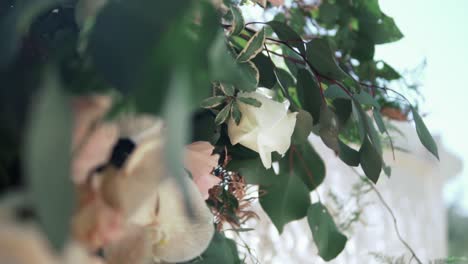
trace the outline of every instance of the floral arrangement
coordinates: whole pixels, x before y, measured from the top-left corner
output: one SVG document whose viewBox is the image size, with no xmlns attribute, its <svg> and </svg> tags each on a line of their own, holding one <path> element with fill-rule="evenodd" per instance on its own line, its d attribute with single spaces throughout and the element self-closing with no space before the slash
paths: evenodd
<svg viewBox="0 0 468 264">
<path fill-rule="evenodd" d="M 403 37 L 393 20 L 380 10 L 377 0 L 337 1 L 196 1 L 175 0 L 168 3 L 147 0 L 129 1 L 94 0 L 64 1 L 47 0 L 42 3 L 12 1 L 1 15 L 0 32 L 10 43 L 2 43 L 0 57 L 1 81 L 21 88 L 22 93 L 1 93 L 6 110 L 15 99 L 23 104 L 12 116 L 5 115 L 5 135 L 13 135 L 12 158 L 1 159 L 2 179 L 20 179 L 21 192 L 12 194 L 14 183 L 1 188 L 1 193 L 6 193 L 0 212 L 0 261 L 19 263 L 133 263 L 242 263 L 235 242 L 224 236 L 225 230 L 244 231 L 243 226 L 248 219 L 259 217 L 249 207 L 256 199 L 281 234 L 286 223 L 306 217 L 319 254 L 326 262 L 335 258 L 346 246 L 347 238 L 339 229 L 323 203 L 311 200 L 310 193 L 316 191 L 326 176 L 324 163 L 307 138 L 313 132 L 347 165 L 361 168 L 370 181 L 377 183 L 382 171 L 389 176 L 391 171 L 382 157 L 383 148 L 393 147 L 384 116 L 407 120 L 410 111 L 422 144 L 437 157 L 437 147 L 416 108 L 403 94 L 385 85 L 404 78 L 386 63 L 373 60 L 374 46 L 398 40 Z M 275 15 L 271 20 L 246 22 L 245 13 L 261 7 L 262 12 Z M 23 121 L 19 127 L 12 126 L 11 116 Z M 15 160 L 20 163 L 21 173 L 11 169 Z"/>
</svg>

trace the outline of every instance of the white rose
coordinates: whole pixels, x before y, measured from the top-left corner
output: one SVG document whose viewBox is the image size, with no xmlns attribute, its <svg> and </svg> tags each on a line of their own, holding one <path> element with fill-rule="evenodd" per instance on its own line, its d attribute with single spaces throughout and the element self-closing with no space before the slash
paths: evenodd
<svg viewBox="0 0 468 264">
<path fill-rule="evenodd" d="M 231 117 L 228 122 L 228 134 L 233 145 L 240 143 L 242 145 L 259 153 L 263 164 L 267 168 L 271 168 L 271 154 L 274 150 L 283 156 L 289 148 L 296 121 L 296 117 L 297 113 L 291 113 L 288 109 L 290 104 L 287 100 L 282 103 L 274 101 L 269 96 L 265 94 L 264 89 L 260 88 L 256 92 L 244 93 L 239 93 L 238 97 L 254 98 L 263 104 L 259 108 L 243 103 L 239 101 L 239 106 L 242 116 L 239 126 L 235 122 Z"/>
</svg>

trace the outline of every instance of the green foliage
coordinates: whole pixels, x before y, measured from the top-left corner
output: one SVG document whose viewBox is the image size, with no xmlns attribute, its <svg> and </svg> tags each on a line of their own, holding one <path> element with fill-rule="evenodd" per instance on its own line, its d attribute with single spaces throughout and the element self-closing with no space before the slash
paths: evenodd
<svg viewBox="0 0 468 264">
<path fill-rule="evenodd" d="M 325 206 L 320 203 L 314 203 L 308 208 L 307 217 L 308 222 L 315 242 L 318 248 L 319 254 L 325 261 L 329 261 L 333 259 L 343 250 L 345 246 L 347 241 L 347 237 L 342 234 L 337 228 L 331 216 Z"/>
<path fill-rule="evenodd" d="M 48 69 L 45 73 L 37 104 L 33 110 L 24 148 L 24 166 L 26 170 L 28 187 L 29 197 L 37 212 L 43 230 L 53 246 L 57 249 L 62 249 L 68 238 L 68 232 L 74 207 L 74 187 L 69 176 L 70 168 L 71 140 L 71 113 L 66 99 L 60 91 L 60 84 L 54 71 Z"/>
<path fill-rule="evenodd" d="M 287 160 L 283 159 L 280 166 L 280 171 L 279 175 L 270 175 L 270 177 L 276 177 L 275 182 L 263 185 L 262 183 L 260 186 L 260 192 L 266 193 L 259 199 L 262 207 L 268 215 L 273 223 L 276 227 L 279 233 L 282 233 L 285 224 L 291 221 L 300 219 L 306 216 L 308 207 L 310 203 L 309 191 L 301 180 L 294 171 L 287 171 Z"/>
<path fill-rule="evenodd" d="M 313 132 L 349 166 L 361 166 L 367 177 L 376 184 L 382 169 L 389 175 L 390 168 L 383 163 L 381 138 L 388 135 L 387 123 L 380 113 L 383 106 L 393 106 L 399 109 L 411 109 L 418 135 L 422 143 L 434 156 L 439 157 L 437 147 L 415 106 L 387 95 L 389 82 L 401 79 L 402 75 L 385 62 L 374 60 L 375 45 L 398 41 L 403 36 L 393 20 L 381 11 L 377 0 L 336 1 L 325 0 L 312 11 L 296 3 L 285 7 L 269 22 L 245 23 L 240 7 L 247 1 L 225 1 L 226 7 L 214 7 L 209 0 L 192 1 L 176 0 L 162 3 L 154 0 L 110 1 L 82 28 L 75 20 L 75 5 L 61 1 L 14 1 L 8 12 L 0 8 L 0 80 L 8 92 L 0 91 L 0 120 L 2 124 L 2 152 L 0 156 L 0 182 L 8 182 L 11 176 L 12 156 L 19 154 L 16 144 L 25 146 L 23 158 L 30 193 L 45 232 L 56 247 L 62 246 L 65 241 L 73 203 L 72 186 L 68 179 L 70 158 L 70 111 L 66 107 L 68 95 L 86 95 L 106 92 L 120 99 L 119 106 L 129 106 L 137 112 L 159 115 L 165 119 L 168 132 L 166 155 L 168 167 L 175 176 L 182 176 L 180 152 L 190 139 L 210 141 L 219 148 L 227 148 L 230 161 L 226 168 L 240 173 L 249 184 L 259 185 L 262 193 L 260 203 L 280 233 L 287 223 L 307 216 L 320 256 L 325 260 L 333 259 L 343 250 L 347 239 L 337 228 L 332 217 L 323 204 L 317 203 L 310 205 L 310 192 L 317 189 L 326 176 L 324 162 L 306 138 Z M 283 157 L 275 154 L 273 160 L 279 163 L 279 173 L 265 169 L 257 153 L 242 146 L 232 146 L 227 131 L 227 122 L 231 117 L 238 125 L 242 119 L 241 104 L 262 108 L 262 103 L 253 98 L 236 96 L 240 92 L 255 92 L 258 86 L 270 88 L 273 100 L 290 100 L 290 111 L 298 112 L 291 146 Z M 217 233 L 207 251 L 195 263 L 240 263 L 234 242 Z M 37 104 L 31 112 L 29 106 L 18 111 L 9 104 L 29 101 L 39 89 Z M 9 142 L 12 134 L 26 135 L 26 139 Z M 52 65 L 57 71 L 44 71 L 45 65 Z M 37 84 L 40 79 L 50 82 L 43 86 Z M 24 120 L 32 120 L 25 130 Z M 268 8 L 267 1 L 256 1 Z M 29 114 L 27 119 L 20 112 Z"/>
</svg>

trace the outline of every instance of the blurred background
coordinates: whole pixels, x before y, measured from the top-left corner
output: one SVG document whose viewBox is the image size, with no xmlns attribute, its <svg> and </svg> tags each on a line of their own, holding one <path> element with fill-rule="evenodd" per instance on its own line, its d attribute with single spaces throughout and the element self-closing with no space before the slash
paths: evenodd
<svg viewBox="0 0 468 264">
<path fill-rule="evenodd" d="M 425 116 L 426 124 L 433 133 L 440 136 L 442 142 L 446 148 L 460 158 L 465 165 L 461 172 L 447 180 L 444 189 L 444 200 L 448 209 L 449 247 L 449 254 L 455 256 L 468 256 L 468 170 L 466 166 L 468 159 L 468 142 L 465 137 L 468 133 L 466 102 L 464 92 L 467 88 L 464 81 L 468 67 L 468 30 L 466 26 L 468 22 L 468 1 L 462 0 L 447 0 L 443 1 L 431 0 L 380 0 L 381 7 L 384 12 L 393 16 L 397 24 L 405 36 L 402 40 L 389 44 L 377 46 L 376 57 L 384 59 L 398 70 L 411 73 L 420 85 L 419 89 L 425 99 L 421 104 L 421 109 Z"/>
</svg>

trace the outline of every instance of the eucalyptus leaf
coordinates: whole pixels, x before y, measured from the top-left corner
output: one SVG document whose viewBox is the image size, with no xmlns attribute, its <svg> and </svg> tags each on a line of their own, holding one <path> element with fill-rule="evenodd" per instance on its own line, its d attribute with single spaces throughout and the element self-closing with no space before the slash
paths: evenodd
<svg viewBox="0 0 468 264">
<path fill-rule="evenodd" d="M 361 93 L 355 94 L 354 93 L 354 97 L 360 104 L 365 105 L 367 105 L 372 106 L 378 109 L 380 109 L 380 104 L 368 93 L 364 91 L 359 92 Z"/>
<path fill-rule="evenodd" d="M 381 133 L 385 133 L 387 130 L 382 117 L 379 110 L 376 108 L 374 108 L 373 111 L 373 116 L 376 123 L 380 132 Z"/>
<path fill-rule="evenodd" d="M 372 144 L 367 137 L 366 137 L 361 147 L 359 152 L 360 156 L 360 160 L 361 166 L 365 174 L 372 182 L 377 183 L 382 169 L 382 158 L 379 153 Z"/>
<path fill-rule="evenodd" d="M 344 141 L 339 140 L 339 156 L 341 160 L 345 163 L 350 166 L 355 166 L 353 167 L 359 166 L 360 162 L 360 153 L 347 145 L 343 142 Z"/>
<path fill-rule="evenodd" d="M 275 182 L 268 185 L 260 185 L 260 192 L 265 193 L 264 195 L 259 198 L 262 207 L 269 217 L 279 232 L 281 234 L 285 225 L 291 221 L 300 219 L 306 216 L 308 207 L 310 203 L 309 190 L 294 172 L 282 171 L 279 175 L 275 175 Z"/>
<path fill-rule="evenodd" d="M 294 31 L 291 27 L 284 23 L 279 21 L 274 20 L 267 23 L 267 24 L 272 27 L 274 32 L 277 34 L 279 39 L 287 43 L 298 50 L 301 54 L 305 55 L 306 52 L 303 41 L 299 34 Z"/>
<path fill-rule="evenodd" d="M 335 84 L 331 84 L 324 92 L 324 96 L 327 98 L 332 99 L 339 99 L 337 98 L 344 99 L 350 99 L 350 97 L 342 88 Z"/>
<path fill-rule="evenodd" d="M 313 125 L 313 119 L 311 115 L 311 114 L 306 111 L 302 110 L 299 110 L 296 117 L 296 122 L 294 131 L 292 137 L 292 141 L 297 144 L 301 144 L 307 141 L 309 136 L 312 131 Z"/>
<path fill-rule="evenodd" d="M 322 104 L 322 96 L 320 88 L 316 81 L 313 78 L 311 72 L 305 69 L 299 69 L 297 77 L 297 87 L 298 97 L 303 109 L 309 112 L 312 116 L 315 124 L 319 123 L 320 115 L 320 111 Z"/>
<path fill-rule="evenodd" d="M 339 255 L 343 250 L 347 242 L 347 237 L 340 232 L 336 226 L 334 222 L 332 217 L 325 206 L 320 203 L 313 203 L 309 208 L 307 213 L 307 217 L 310 229 L 312 233 L 314 241 L 317 246 L 320 257 L 326 261 L 330 261 Z"/>
<path fill-rule="evenodd" d="M 416 131 L 419 138 L 421 142 L 429 152 L 431 152 L 438 160 L 439 158 L 438 149 L 436 144 L 432 136 L 424 123 L 423 119 L 421 117 L 417 111 L 414 107 L 411 107 L 412 112 L 414 120 L 416 127 Z"/>
<path fill-rule="evenodd" d="M 333 111 L 327 106 L 323 106 L 320 113 L 320 123 L 319 134 L 322 140 L 326 146 L 332 149 L 336 152 L 339 152 L 338 138 L 339 132 L 339 123 L 338 119 Z"/>
<path fill-rule="evenodd" d="M 305 141 L 300 144 L 295 144 L 290 150 L 284 158 L 283 166 L 287 166 L 287 171 L 294 171 L 295 175 L 299 176 L 299 177 L 307 187 L 309 191 L 313 191 L 322 183 L 324 179 L 326 174 L 326 170 L 324 162 L 312 146 L 310 142 Z"/>
<path fill-rule="evenodd" d="M 338 65 L 335 59 L 333 51 L 330 47 L 327 39 L 318 38 L 312 40 L 306 44 L 307 52 L 307 57 L 308 61 L 312 66 L 316 70 L 323 76 L 337 80 L 342 80 L 348 77 L 348 76 Z"/>
</svg>

